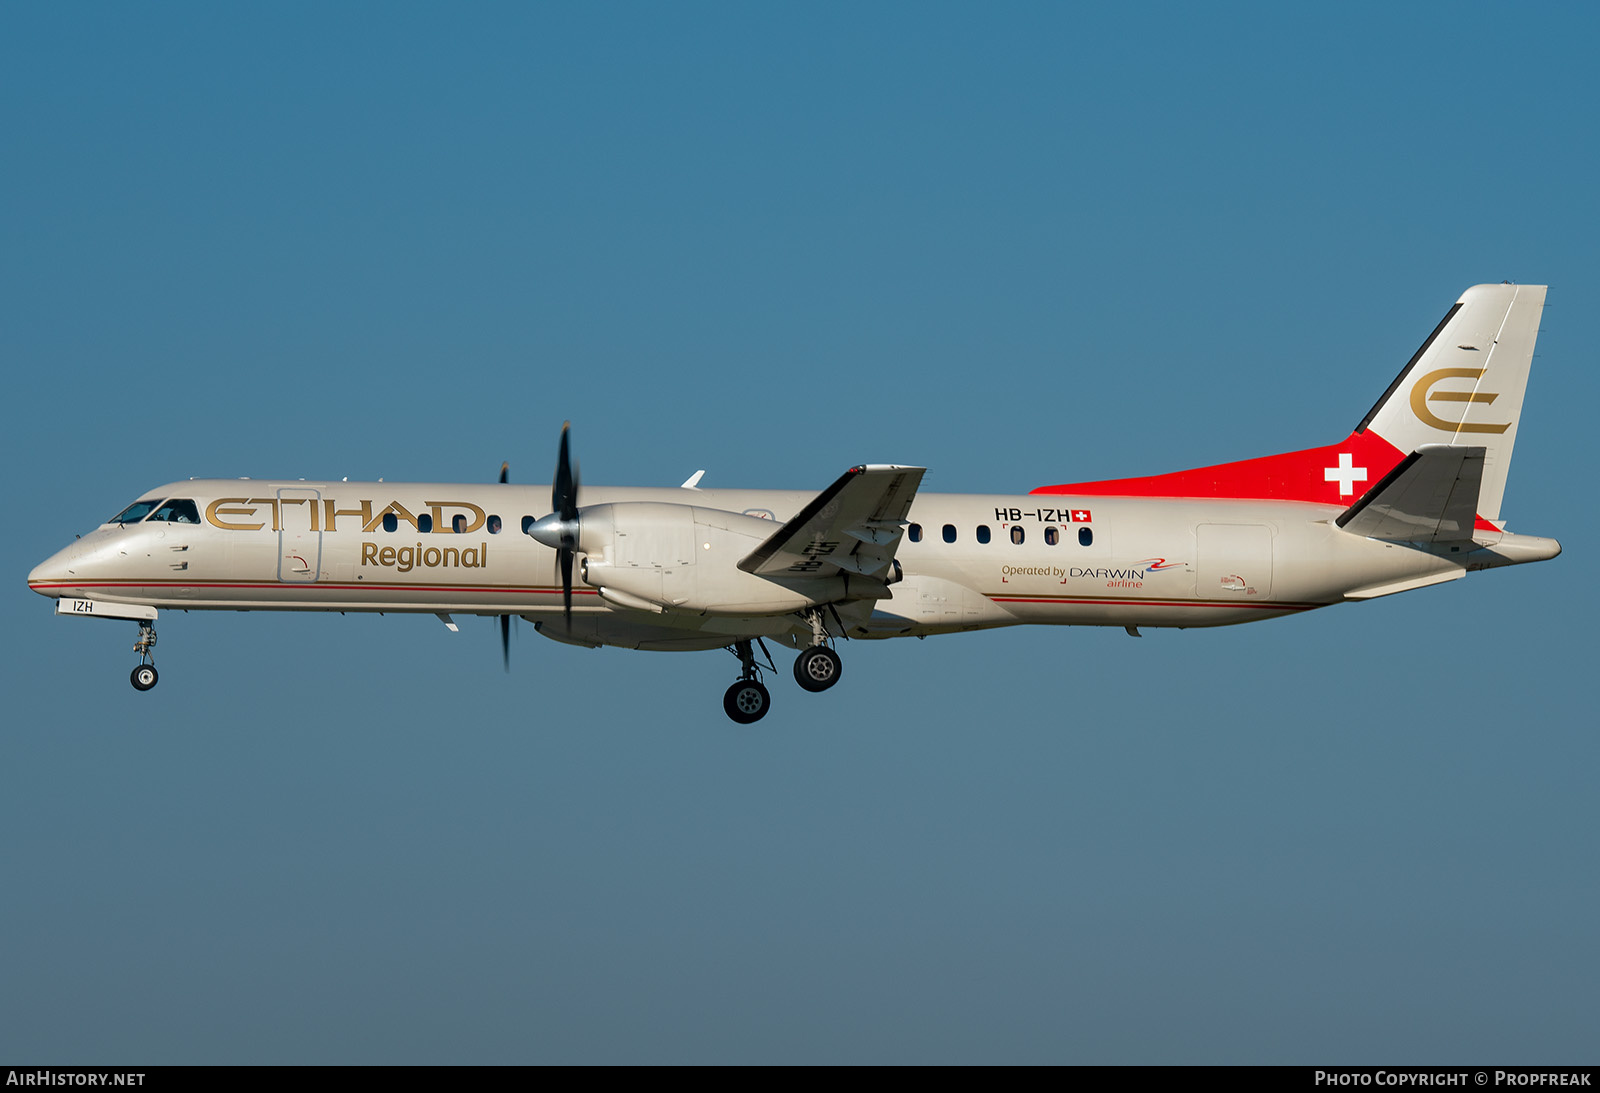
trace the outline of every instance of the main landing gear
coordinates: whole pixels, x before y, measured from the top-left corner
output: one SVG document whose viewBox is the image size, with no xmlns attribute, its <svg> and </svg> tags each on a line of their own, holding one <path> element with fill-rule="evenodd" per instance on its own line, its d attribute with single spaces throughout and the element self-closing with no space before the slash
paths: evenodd
<svg viewBox="0 0 1600 1093">
<path fill-rule="evenodd" d="M 794 673 L 797 683 L 805 690 L 815 693 L 829 689 L 838 681 L 842 668 L 842 661 L 831 645 L 832 637 L 829 633 L 821 609 L 813 608 L 805 614 L 812 630 L 811 644 L 799 654 L 794 663 Z M 842 622 L 838 628 L 843 632 Z"/>
<path fill-rule="evenodd" d="M 724 696 L 724 710 L 732 720 L 740 724 L 751 724 L 763 718 L 770 708 L 770 693 L 760 680 L 760 667 L 755 662 L 751 643 L 748 639 L 737 641 L 732 649 L 741 662 L 741 678 L 728 688 Z M 763 642 L 763 653 L 767 651 Z M 772 663 L 768 655 L 769 668 Z"/>
<path fill-rule="evenodd" d="M 133 669 L 130 678 L 133 687 L 140 691 L 147 691 L 154 687 L 158 681 L 158 674 L 153 664 L 153 651 L 157 638 L 153 625 L 147 622 L 140 622 L 139 637 L 134 646 L 134 651 L 140 655 L 142 663 Z"/>
<path fill-rule="evenodd" d="M 751 724 L 763 718 L 770 708 L 770 693 L 760 679 L 762 667 L 756 663 L 750 640 L 740 640 L 730 648 L 741 661 L 741 676 L 724 694 L 724 710 L 730 718 L 740 724 Z M 807 615 L 812 629 L 812 644 L 800 652 L 794 663 L 794 676 L 801 689 L 815 693 L 830 689 L 838 680 L 842 671 L 842 660 L 831 646 L 832 636 L 828 633 L 821 611 L 813 610 Z M 762 652 L 767 658 L 766 668 L 775 670 L 765 644 L 761 643 Z"/>
<path fill-rule="evenodd" d="M 794 662 L 794 673 L 797 683 L 804 689 L 811 692 L 821 692 L 831 687 L 837 682 L 842 669 L 842 660 L 832 648 L 825 646 L 813 646 L 802 651 Z"/>
</svg>

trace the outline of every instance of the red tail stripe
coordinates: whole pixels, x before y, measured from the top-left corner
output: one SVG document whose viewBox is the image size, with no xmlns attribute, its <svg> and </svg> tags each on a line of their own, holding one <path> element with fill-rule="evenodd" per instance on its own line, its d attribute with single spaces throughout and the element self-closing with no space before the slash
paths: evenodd
<svg viewBox="0 0 1600 1093">
<path fill-rule="evenodd" d="M 1031 493 L 1093 496 L 1269 499 L 1349 506 L 1399 462 L 1404 454 L 1370 430 L 1353 434 L 1339 444 L 1153 476 L 1039 487 Z"/>
</svg>

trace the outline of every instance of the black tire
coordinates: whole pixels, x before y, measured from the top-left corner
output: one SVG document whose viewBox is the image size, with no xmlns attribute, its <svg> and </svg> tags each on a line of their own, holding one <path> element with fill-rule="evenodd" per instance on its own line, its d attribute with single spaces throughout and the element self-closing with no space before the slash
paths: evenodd
<svg viewBox="0 0 1600 1093">
<path fill-rule="evenodd" d="M 842 669 L 842 660 L 832 649 L 825 646 L 815 646 L 802 651 L 794 662 L 794 673 L 797 683 L 804 689 L 811 692 L 820 692 L 828 689 L 838 682 Z"/>
<path fill-rule="evenodd" d="M 763 718 L 770 708 L 770 693 L 763 684 L 755 680 L 741 680 L 728 687 L 724 697 L 724 709 L 730 719 L 740 724 L 751 724 Z"/>
<path fill-rule="evenodd" d="M 153 665 L 140 665 L 133 669 L 130 676 L 130 680 L 134 688 L 140 691 L 147 691 L 154 687 L 158 681 L 158 674 Z"/>
</svg>

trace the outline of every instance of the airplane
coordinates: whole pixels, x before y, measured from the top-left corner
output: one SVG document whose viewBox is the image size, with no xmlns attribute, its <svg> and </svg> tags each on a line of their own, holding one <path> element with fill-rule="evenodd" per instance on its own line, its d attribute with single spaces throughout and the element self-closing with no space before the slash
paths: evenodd
<svg viewBox="0 0 1600 1093">
<path fill-rule="evenodd" d="M 548 511 L 537 488 L 499 483 L 465 484 L 199 479 L 160 485 L 32 570 L 27 582 L 63 615 L 135 621 L 139 628 L 132 685 L 142 692 L 156 686 L 154 624 L 161 610 L 282 610 L 434 614 L 454 632 L 454 615 L 497 616 L 508 669 L 510 619 L 520 616 L 548 638 L 580 646 L 683 651 L 728 648 L 740 659 L 740 677 L 724 692 L 724 712 L 738 724 L 754 724 L 771 709 L 763 671 L 777 671 L 765 638 L 795 648 L 794 676 L 804 691 L 825 692 L 842 676 L 838 641 L 931 635 L 1026 624 L 1180 628 L 1242 624 L 1444 583 L 1476 571 L 1555 558 L 1558 541 L 1508 531 L 1500 509 L 1547 288 L 1503 283 L 1468 288 L 1347 438 L 1324 446 L 1153 476 L 1043 486 L 1023 495 L 919 494 L 924 467 L 855 465 L 819 493 L 701 487 L 702 470 L 676 488 L 581 487 L 564 425 Z"/>
</svg>

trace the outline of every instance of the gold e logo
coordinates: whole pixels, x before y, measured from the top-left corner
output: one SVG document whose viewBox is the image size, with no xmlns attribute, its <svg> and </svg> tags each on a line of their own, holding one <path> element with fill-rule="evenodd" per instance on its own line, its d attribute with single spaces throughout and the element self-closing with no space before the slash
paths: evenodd
<svg viewBox="0 0 1600 1093">
<path fill-rule="evenodd" d="M 1508 430 L 1511 424 L 1490 424 L 1447 421 L 1436 416 L 1428 407 L 1429 400 L 1444 402 L 1492 404 L 1499 394 L 1473 391 L 1432 391 L 1433 386 L 1443 380 L 1453 378 L 1476 380 L 1482 377 L 1485 370 L 1480 368 L 1442 368 L 1424 375 L 1413 387 L 1410 398 L 1410 405 L 1416 417 L 1425 424 L 1443 431 L 1457 433 L 1467 432 L 1501 434 Z"/>
</svg>

